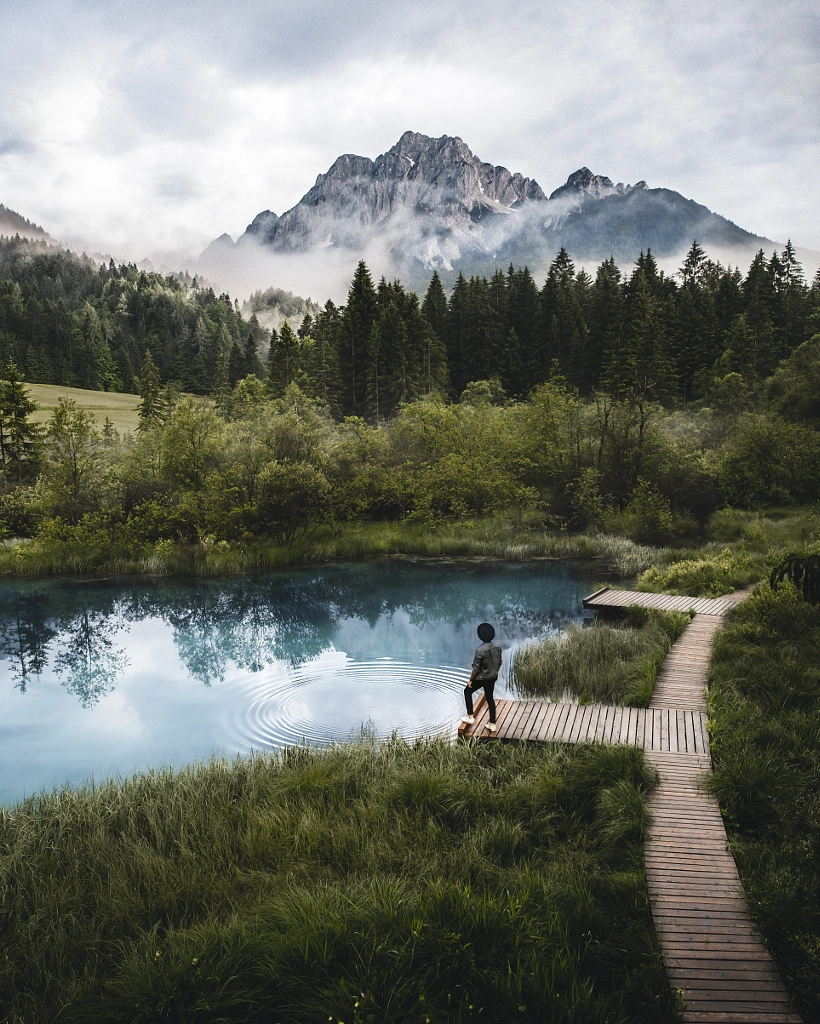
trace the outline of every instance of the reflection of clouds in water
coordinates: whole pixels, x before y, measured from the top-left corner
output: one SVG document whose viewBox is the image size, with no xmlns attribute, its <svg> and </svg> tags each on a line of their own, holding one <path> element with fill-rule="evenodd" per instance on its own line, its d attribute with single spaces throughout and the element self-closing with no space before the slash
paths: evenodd
<svg viewBox="0 0 820 1024">
<path fill-rule="evenodd" d="M 7 803 L 39 788 L 167 763 L 178 764 L 219 752 L 232 753 L 302 741 L 318 743 L 348 739 L 369 722 L 381 737 L 395 730 L 406 736 L 452 730 L 461 713 L 462 693 L 477 642 L 474 629 L 480 620 L 494 621 L 505 653 L 498 695 L 503 696 L 512 648 L 580 616 L 580 597 L 588 589 L 571 567 L 538 565 L 405 564 L 387 561 L 294 570 L 234 580 L 47 581 L 0 588 L 0 800 Z"/>
<path fill-rule="evenodd" d="M 396 731 L 407 739 L 422 735 L 453 731 L 468 671 L 432 665 L 422 666 L 383 658 L 366 662 L 352 661 L 341 652 L 334 651 L 299 669 L 288 668 L 285 673 L 269 672 L 265 678 L 248 681 L 243 688 L 246 698 L 237 704 L 232 728 L 237 740 L 259 748 L 277 747 L 303 741 L 319 744 L 350 739 L 367 726 L 376 736 L 385 737 Z"/>
</svg>

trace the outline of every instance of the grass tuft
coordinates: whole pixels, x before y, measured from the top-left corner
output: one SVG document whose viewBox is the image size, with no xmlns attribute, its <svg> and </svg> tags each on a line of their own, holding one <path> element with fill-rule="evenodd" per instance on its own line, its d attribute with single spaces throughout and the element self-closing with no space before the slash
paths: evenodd
<svg viewBox="0 0 820 1024">
<path fill-rule="evenodd" d="M 572 626 L 563 634 L 525 647 L 516 653 L 511 670 L 511 679 L 517 690 L 527 697 L 547 697 L 555 701 L 570 696 L 584 703 L 618 703 L 631 706 L 647 707 L 651 699 L 657 672 L 671 645 L 681 634 L 690 620 L 687 613 L 660 612 L 633 606 L 622 624 L 613 626 L 598 622 L 587 628 Z"/>
</svg>

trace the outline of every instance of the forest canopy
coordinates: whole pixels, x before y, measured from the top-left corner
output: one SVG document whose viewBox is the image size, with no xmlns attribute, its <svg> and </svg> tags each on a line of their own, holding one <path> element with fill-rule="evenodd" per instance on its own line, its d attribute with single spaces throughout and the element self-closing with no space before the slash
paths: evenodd
<svg viewBox="0 0 820 1024">
<path fill-rule="evenodd" d="M 128 545 L 269 538 L 285 546 L 312 531 L 365 521 L 468 522 L 495 515 L 544 527 L 603 527 L 653 542 L 693 532 L 714 509 L 814 502 L 820 497 L 820 276 L 808 286 L 791 245 L 767 258 L 759 252 L 746 274 L 718 265 L 694 242 L 677 276 L 665 276 L 647 251 L 627 275 L 607 259 L 592 278 L 561 250 L 540 289 L 526 267 L 457 281 L 449 297 L 435 272 L 422 299 L 396 281 L 374 281 L 364 262 L 357 266 L 345 304 L 307 312 L 296 331 L 286 319 L 277 332 L 242 316 L 236 303 L 193 280 L 91 261 L 38 243 L 0 241 L 0 358 L 5 367 L 0 416 L 0 450 L 4 480 L 0 524 L 4 536 L 62 536 L 61 531 L 91 528 Z M 135 438 L 97 427 L 85 411 L 64 401 L 41 436 L 30 429 L 23 380 L 98 388 L 129 388 L 140 393 L 140 428 Z"/>
</svg>

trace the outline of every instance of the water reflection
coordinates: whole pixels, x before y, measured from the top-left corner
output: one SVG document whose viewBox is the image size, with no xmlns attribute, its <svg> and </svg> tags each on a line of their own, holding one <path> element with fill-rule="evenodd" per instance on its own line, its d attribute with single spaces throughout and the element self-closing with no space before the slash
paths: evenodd
<svg viewBox="0 0 820 1024">
<path fill-rule="evenodd" d="M 348 737 L 369 720 L 380 735 L 396 729 L 408 736 L 451 729 L 460 712 L 461 689 L 469 670 L 477 621 L 492 620 L 506 649 L 580 617 L 580 600 L 587 588 L 582 566 L 536 563 L 517 566 L 462 561 L 426 563 L 387 561 L 294 570 L 229 580 L 122 579 L 41 581 L 0 586 L 0 804 L 42 785 L 84 780 L 92 773 L 128 772 L 149 765 L 307 740 L 320 743 Z"/>
<path fill-rule="evenodd" d="M 48 622 L 49 604 L 47 596 L 41 591 L 33 591 L 26 593 L 5 590 L 0 597 L 0 655 L 10 663 L 10 676 L 16 687 L 25 692 L 30 676 L 39 676 L 47 662 L 50 642 L 57 636 L 57 630 Z"/>
</svg>

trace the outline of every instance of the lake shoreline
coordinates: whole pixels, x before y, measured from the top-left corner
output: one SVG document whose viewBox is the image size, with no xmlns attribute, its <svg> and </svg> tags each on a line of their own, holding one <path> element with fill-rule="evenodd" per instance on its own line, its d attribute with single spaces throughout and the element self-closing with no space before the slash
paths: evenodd
<svg viewBox="0 0 820 1024">
<path fill-rule="evenodd" d="M 491 521 L 468 527 L 450 527 L 436 532 L 421 524 L 356 524 L 337 531 L 326 530 L 285 547 L 266 540 L 176 542 L 169 540 L 135 544 L 112 530 L 101 530 L 94 534 L 68 527 L 59 535 L 4 542 L 0 550 L 0 578 L 23 578 L 86 574 L 98 578 L 102 574 L 195 577 L 234 576 L 288 566 L 322 564 L 384 557 L 408 560 L 467 560 L 509 562 L 583 560 L 606 560 L 607 574 L 626 579 L 667 560 L 669 549 L 638 544 L 626 537 L 593 532 L 572 534 L 541 531 L 514 531 Z"/>
</svg>

